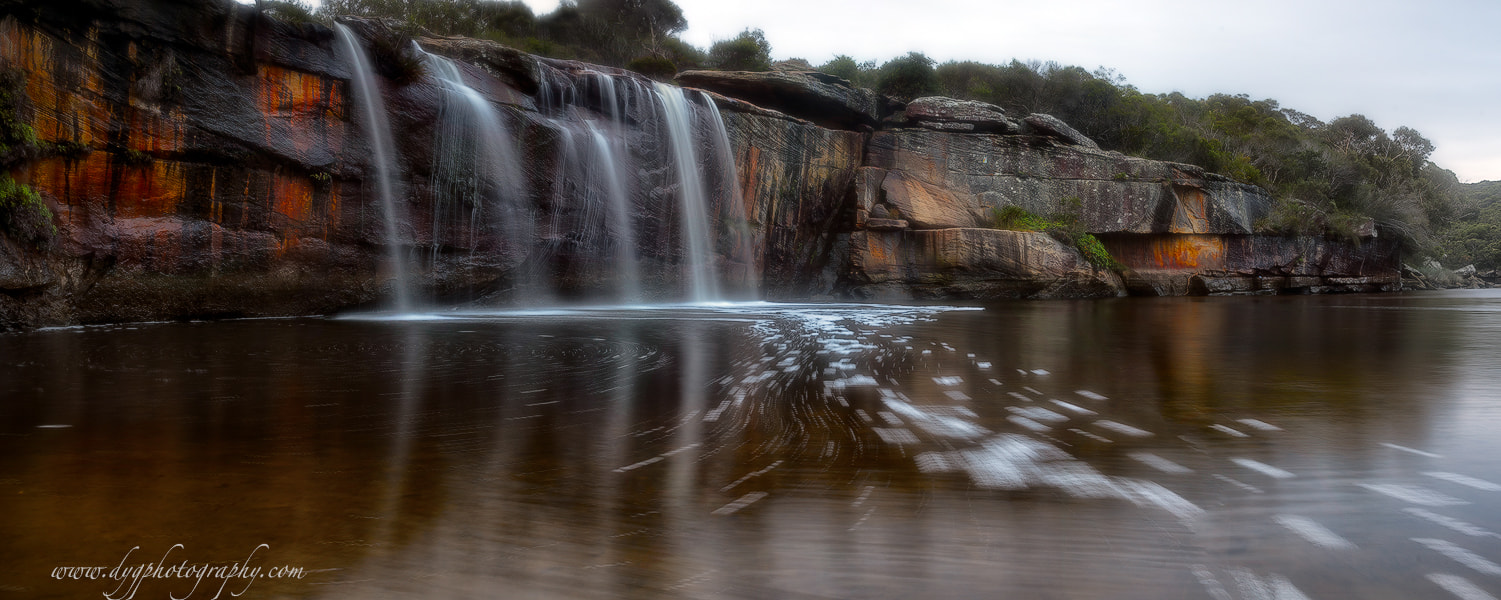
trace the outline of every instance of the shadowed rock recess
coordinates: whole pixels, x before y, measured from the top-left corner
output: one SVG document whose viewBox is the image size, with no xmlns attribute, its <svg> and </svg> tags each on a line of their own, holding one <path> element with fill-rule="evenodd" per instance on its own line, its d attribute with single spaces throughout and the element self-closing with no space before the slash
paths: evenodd
<svg viewBox="0 0 1501 600">
<path fill-rule="evenodd" d="M 230 1 L 190 3 L 64 0 L 0 5 L 0 68 L 21 72 L 22 120 L 36 133 L 34 148 L 6 166 L 11 177 L 37 191 L 58 231 L 46 244 L 0 236 L 0 328 L 155 319 L 315 314 L 388 302 L 395 272 L 407 272 L 414 295 L 427 305 L 685 300 L 689 262 L 707 263 L 725 299 L 976 299 L 1392 290 L 1400 288 L 1398 250 L 1392 240 L 1270 237 L 1254 233 L 1272 203 L 1266 192 L 1186 165 L 1140 159 L 1100 150 L 1091 140 L 1049 115 L 1013 116 L 990 104 L 924 97 L 905 106 L 829 75 L 807 71 L 682 73 L 685 95 L 620 69 L 541 58 L 482 40 L 419 38 L 415 47 L 379 22 L 347 21 L 372 58 L 396 148 L 396 209 L 385 209 L 375 192 L 372 139 L 350 82 L 354 75 L 333 31 L 319 24 L 288 24 Z M 1125 268 L 1117 272 L 1094 266 L 1073 246 L 1042 232 L 997 230 L 994 216 L 1007 205 L 1045 216 L 1072 211 Z M 701 259 L 686 240 L 700 230 L 712 255 Z M 677 153 L 691 153 L 702 172 L 684 175 Z"/>
</svg>

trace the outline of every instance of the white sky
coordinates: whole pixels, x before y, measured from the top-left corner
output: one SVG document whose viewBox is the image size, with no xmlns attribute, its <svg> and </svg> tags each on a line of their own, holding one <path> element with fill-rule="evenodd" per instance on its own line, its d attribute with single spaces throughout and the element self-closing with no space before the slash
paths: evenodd
<svg viewBox="0 0 1501 600">
<path fill-rule="evenodd" d="M 763 29 L 776 59 L 805 58 L 817 66 L 838 54 L 880 62 L 916 50 L 938 61 L 973 60 L 990 63 L 1037 59 L 1094 68 L 1111 67 L 1144 93 L 1180 92 L 1198 99 L 1214 93 L 1247 94 L 1254 99 L 1268 98 L 1326 121 L 1353 113 L 1365 114 L 1389 132 L 1402 125 L 1417 129 L 1437 145 L 1432 159 L 1467 182 L 1501 179 L 1501 0 L 674 0 L 689 20 L 685 40 L 702 48 L 752 27 Z M 553 11 L 558 0 L 524 0 L 538 15 Z"/>
<path fill-rule="evenodd" d="M 1364 114 L 1389 131 L 1401 126 L 1414 127 L 1437 145 L 1433 160 L 1468 181 L 1501 179 L 1501 2 L 1494 0 L 1135 0 L 1131 1 L 1091 0 L 676 0 L 690 24 L 684 39 L 701 48 L 753 26 L 763 29 L 776 59 L 802 57 L 817 65 L 839 54 L 880 62 L 916 49 L 938 61 L 971 60 L 993 63 L 1037 59 L 1089 68 L 1112 67 L 1145 93 L 1180 92 L 1195 98 L 1219 92 L 1271 99 L 1324 120 L 1353 113 Z M 539 14 L 552 11 L 557 0 L 525 0 Z"/>
</svg>

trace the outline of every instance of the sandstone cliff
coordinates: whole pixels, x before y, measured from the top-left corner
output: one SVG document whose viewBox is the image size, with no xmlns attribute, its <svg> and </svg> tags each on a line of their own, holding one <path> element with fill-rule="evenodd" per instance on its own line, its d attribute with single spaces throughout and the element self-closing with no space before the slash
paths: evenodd
<svg viewBox="0 0 1501 600">
<path fill-rule="evenodd" d="M 61 1 L 0 4 L 0 67 L 19 73 L 24 107 L 11 117 L 31 127 L 37 143 L 9 164 L 10 177 L 35 189 L 50 210 L 58 234 L 45 245 L 0 236 L 0 327 L 195 317 L 312 314 L 374 304 L 391 295 L 390 245 L 409 262 L 419 294 L 433 301 L 548 302 L 613 294 L 637 286 L 646 300 L 680 298 L 690 217 L 678 208 L 686 183 L 673 172 L 663 93 L 641 76 L 605 67 L 537 58 L 486 41 L 417 39 L 424 51 L 453 59 L 459 81 L 484 99 L 506 146 L 454 129 L 455 88 L 429 72 L 409 81 L 378 77 L 400 159 L 396 237 L 386 234 L 373 180 L 370 126 L 358 117 L 348 63 L 333 32 L 320 24 L 285 24 L 234 2 Z M 821 73 L 786 71 L 770 74 L 687 72 L 678 81 L 707 91 L 685 95 L 690 126 L 707 132 L 721 124 L 731 143 L 719 150 L 701 134 L 696 140 L 714 268 L 735 298 L 951 298 L 1098 297 L 1133 292 L 1159 294 L 1396 289 L 1396 247 L 1384 240 L 1341 241 L 1257 236 L 1254 223 L 1269 210 L 1267 193 L 1184 165 L 1137 159 L 1099 150 L 1087 138 L 1047 115 L 1007 115 L 996 107 L 935 97 L 904 106 Z M 1074 247 L 1043 234 L 991 228 L 994 210 L 1014 205 L 1043 216 L 1070 207 L 1127 268 L 1119 273 L 1090 264 Z M 376 44 L 391 33 L 380 23 L 350 22 L 363 44 Z M 492 162 L 486 177 L 470 177 L 477 159 Z M 733 169 L 714 162 L 722 152 Z"/>
</svg>

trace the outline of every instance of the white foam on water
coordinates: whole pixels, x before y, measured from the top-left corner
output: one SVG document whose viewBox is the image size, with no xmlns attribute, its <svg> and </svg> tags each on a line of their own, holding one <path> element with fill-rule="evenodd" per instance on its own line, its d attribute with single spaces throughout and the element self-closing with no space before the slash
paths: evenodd
<svg viewBox="0 0 1501 600">
<path fill-rule="evenodd" d="M 1022 407 L 1009 406 L 1005 409 L 1011 413 L 1037 421 L 1048 422 L 1060 422 L 1067 421 L 1069 417 L 1043 408 L 1034 406 Z"/>
<path fill-rule="evenodd" d="M 1212 424 L 1210 428 L 1234 437 L 1244 438 L 1249 436 L 1246 434 L 1221 424 Z"/>
<path fill-rule="evenodd" d="M 1141 452 L 1128 453 L 1129 457 L 1140 462 L 1165 473 L 1172 474 L 1180 474 L 1191 473 L 1192 470 L 1174 462 L 1151 453 Z"/>
<path fill-rule="evenodd" d="M 1379 493 L 1401 501 L 1424 506 L 1436 507 L 1466 505 L 1471 503 L 1466 501 L 1415 485 L 1391 484 L 1368 484 L 1362 483 L 1357 485 L 1371 491 Z"/>
<path fill-rule="evenodd" d="M 1031 372 L 1032 374 L 1041 376 L 1046 375 L 1051 375 L 1050 371 L 1043 369 L 1033 369 Z"/>
<path fill-rule="evenodd" d="M 1213 474 L 1212 476 L 1217 479 L 1236 486 L 1243 490 L 1256 494 L 1261 494 L 1265 492 L 1261 489 L 1221 474 Z"/>
<path fill-rule="evenodd" d="M 656 463 L 664 459 L 660 456 L 647 459 L 634 464 L 614 469 L 614 472 L 621 473 L 629 471 Z"/>
<path fill-rule="evenodd" d="M 1235 600 L 1209 569 L 1203 565 L 1193 565 L 1192 572 L 1194 575 L 1205 588 L 1207 592 L 1213 600 Z"/>
<path fill-rule="evenodd" d="M 956 376 L 946 376 L 944 377 L 933 377 L 932 379 L 937 385 L 944 386 L 956 386 L 963 383 L 963 378 Z"/>
<path fill-rule="evenodd" d="M 991 433 L 986 429 L 952 415 L 957 414 L 974 417 L 973 411 L 963 407 L 929 407 L 919 408 L 907 402 L 904 396 L 894 393 L 883 394 L 883 402 L 894 413 L 902 417 L 919 428 L 935 436 L 945 438 L 971 439 L 980 437 Z"/>
<path fill-rule="evenodd" d="M 1113 443 L 1113 440 L 1111 440 L 1084 430 L 1076 428 L 1072 428 L 1067 431 L 1074 433 L 1101 443 Z"/>
<path fill-rule="evenodd" d="M 1420 508 L 1409 507 L 1402 510 L 1407 513 L 1429 521 L 1457 532 L 1474 537 L 1501 537 L 1501 536 L 1464 521 L 1431 512 Z"/>
<path fill-rule="evenodd" d="M 1443 458 L 1443 456 L 1438 454 L 1428 452 L 1408 447 L 1384 442 L 1380 444 L 1385 447 L 1402 451 L 1430 458 Z"/>
<path fill-rule="evenodd" d="M 1125 435 L 1135 437 L 1148 437 L 1154 435 L 1153 433 L 1145 430 L 1110 420 L 1096 420 L 1093 425 Z"/>
<path fill-rule="evenodd" d="M 1274 521 L 1315 545 L 1332 550 L 1346 550 L 1355 549 L 1355 545 L 1321 524 L 1309 518 L 1296 515 L 1279 514 L 1273 517 Z"/>
<path fill-rule="evenodd" d="M 1495 576 L 1501 576 L 1501 566 L 1472 552 L 1445 540 L 1426 538 L 1412 538 L 1412 540 L 1429 548 L 1465 566 L 1484 574 Z"/>
<path fill-rule="evenodd" d="M 855 412 L 861 420 L 867 424 L 874 424 L 875 420 L 863 409 L 856 409 Z"/>
<path fill-rule="evenodd" d="M 1105 396 L 1088 390 L 1076 390 L 1075 393 L 1087 399 L 1100 401 L 1109 399 Z"/>
<path fill-rule="evenodd" d="M 1424 475 L 1466 486 L 1483 491 L 1501 491 L 1501 485 L 1491 482 L 1475 478 L 1460 474 L 1447 472 L 1423 472 Z"/>
<path fill-rule="evenodd" d="M 1286 577 L 1276 574 L 1272 574 L 1266 577 L 1260 577 L 1245 569 L 1234 569 L 1229 572 L 1235 580 L 1242 599 L 1247 600 L 1309 600 L 1307 596 L 1295 587 Z"/>
<path fill-rule="evenodd" d="M 63 429 L 70 428 L 73 426 L 69 424 L 45 424 L 36 426 L 36 428 L 41 429 Z"/>
<path fill-rule="evenodd" d="M 967 401 L 972 398 L 963 392 L 956 390 L 944 390 L 944 395 L 955 401 Z"/>
<path fill-rule="evenodd" d="M 1042 392 L 1031 387 L 1023 386 L 1024 390 L 1038 396 L 1045 396 Z"/>
<path fill-rule="evenodd" d="M 1496 598 L 1463 577 L 1450 574 L 1432 573 L 1425 576 L 1432 582 L 1462 600 L 1497 600 Z"/>
<path fill-rule="evenodd" d="M 982 369 L 989 369 L 992 367 L 992 363 L 988 362 L 977 362 L 976 364 L 977 368 Z"/>
<path fill-rule="evenodd" d="M 1294 478 L 1296 475 L 1290 472 L 1271 465 L 1254 460 L 1245 458 L 1230 458 L 1231 462 L 1243 467 L 1277 479 L 1285 479 Z"/>
<path fill-rule="evenodd" d="M 915 459 L 919 470 L 929 473 L 966 471 L 978 487 L 989 489 L 1018 490 L 1034 487 L 1053 487 L 1073 497 L 1103 499 L 1114 498 L 1126 500 L 1139 506 L 1159 508 L 1187 521 L 1202 515 L 1203 510 L 1170 490 L 1154 482 L 1108 476 L 1054 446 L 1024 435 L 1014 434 L 1000 434 L 971 449 L 919 454 Z"/>
<path fill-rule="evenodd" d="M 901 426 L 906 424 L 891 411 L 877 411 L 878 416 L 889 425 L 896 426 Z"/>
<path fill-rule="evenodd" d="M 1007 416 L 1007 420 L 1015 424 L 1035 432 L 1043 432 L 1050 431 L 1051 427 L 1025 417 L 1017 415 Z"/>
<path fill-rule="evenodd" d="M 721 488 L 721 492 L 727 492 L 742 483 L 748 480 L 765 474 L 773 470 L 782 464 L 783 460 L 777 460 L 765 468 L 752 472 Z"/>
<path fill-rule="evenodd" d="M 1247 419 L 1239 419 L 1238 422 L 1258 430 L 1265 431 L 1281 431 L 1282 428 L 1257 419 L 1245 418 Z"/>
<path fill-rule="evenodd" d="M 1000 381 L 996 379 L 992 378 L 987 381 L 992 384 L 998 386 L 1003 386 L 1004 384 Z"/>
<path fill-rule="evenodd" d="M 1016 392 L 1007 392 L 1008 395 L 1019 400 L 1029 402 L 1033 401 L 1032 399 L 1026 396 Z"/>
<path fill-rule="evenodd" d="M 920 443 L 918 438 L 910 430 L 903 428 L 872 428 L 875 433 L 886 443 L 890 445 L 915 445 Z"/>
<path fill-rule="evenodd" d="M 768 496 L 767 492 L 758 492 L 749 492 L 736 500 L 727 504 L 724 506 L 715 510 L 710 513 L 716 516 L 722 516 L 732 514 Z"/>
<path fill-rule="evenodd" d="M 1051 402 L 1060 407 L 1080 415 L 1096 415 L 1096 412 L 1079 406 L 1055 399 L 1050 399 Z"/>
</svg>

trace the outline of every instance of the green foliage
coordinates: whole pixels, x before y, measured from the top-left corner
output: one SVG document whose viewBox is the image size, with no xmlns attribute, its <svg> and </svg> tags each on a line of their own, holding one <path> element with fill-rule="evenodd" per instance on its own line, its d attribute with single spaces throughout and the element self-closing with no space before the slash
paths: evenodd
<svg viewBox="0 0 1501 600">
<path fill-rule="evenodd" d="M 426 66 L 422 58 L 414 49 L 411 35 L 402 31 L 383 29 L 377 29 L 371 40 L 370 51 L 376 71 L 397 85 L 407 85 L 420 79 L 426 72 Z"/>
<path fill-rule="evenodd" d="M 1124 270 L 1125 266 L 1116 260 L 1095 236 L 1085 231 L 1082 219 L 1082 200 L 1076 196 L 1063 199 L 1061 209 L 1045 219 L 1015 205 L 1009 205 L 990 209 L 991 228 L 1018 231 L 1035 231 L 1044 232 L 1060 242 L 1072 246 L 1091 264 L 1097 268 L 1119 272 Z"/>
<path fill-rule="evenodd" d="M 721 70 L 742 71 L 768 71 L 771 67 L 770 52 L 771 48 L 761 29 L 746 29 L 732 39 L 714 42 L 708 53 L 710 67 Z"/>
<path fill-rule="evenodd" d="M 77 160 L 93 151 L 88 145 L 79 142 L 68 140 L 70 141 L 42 142 L 37 142 L 37 146 L 40 154 L 44 156 L 55 156 L 65 158 L 71 160 Z"/>
<path fill-rule="evenodd" d="M 148 153 L 134 149 L 121 148 L 116 152 L 119 162 L 123 165 L 133 167 L 147 166 L 154 160 Z"/>
<path fill-rule="evenodd" d="M 901 100 L 910 100 L 935 93 L 939 90 L 938 81 L 933 65 L 934 61 L 920 52 L 911 52 L 905 56 L 893 59 L 885 63 L 880 67 L 877 79 L 877 91 Z"/>
<path fill-rule="evenodd" d="M 626 65 L 627 69 L 640 73 L 652 79 L 662 81 L 670 80 L 677 72 L 677 68 L 673 61 L 664 57 L 648 55 L 634 59 Z"/>
<path fill-rule="evenodd" d="M 1004 205 L 1006 206 L 990 209 L 990 226 L 995 229 L 1018 231 L 1043 231 L 1047 229 L 1049 223 L 1027 210 L 1015 205 Z"/>
<path fill-rule="evenodd" d="M 1462 186 L 1459 214 L 1441 233 L 1437 251 L 1443 264 L 1456 268 L 1471 264 L 1483 271 L 1501 268 L 1501 181 L 1487 181 Z"/>
<path fill-rule="evenodd" d="M 309 3 L 303 0 L 271 0 L 263 3 L 263 9 L 265 13 L 283 21 L 298 24 L 305 24 L 328 21 L 315 14 L 315 8 Z"/>
<path fill-rule="evenodd" d="M 687 29 L 687 22 L 678 6 L 669 0 L 582 0 L 562 3 L 551 13 L 538 16 L 523 2 L 515 0 L 326 0 L 317 12 L 320 17 L 343 15 L 392 19 L 434 34 L 493 40 L 539 55 L 580 60 L 620 67 L 643 57 L 656 57 L 668 59 L 679 69 L 696 67 L 703 54 L 675 37 Z M 398 74 L 411 71 L 400 61 L 387 61 Z"/>
<path fill-rule="evenodd" d="M 850 82 L 853 86 L 870 88 L 876 85 L 876 66 L 874 61 L 858 62 L 848 55 L 839 55 L 827 63 L 816 67 L 818 71 L 845 79 Z"/>
<path fill-rule="evenodd" d="M 8 67 L 0 70 L 0 165 L 9 164 L 24 157 L 34 149 L 37 139 L 34 131 L 27 121 L 26 116 L 31 107 L 26 92 L 26 73 L 18 68 Z"/>
<path fill-rule="evenodd" d="M 58 232 L 52 221 L 54 215 L 33 189 L 27 186 L 16 182 L 7 174 L 0 174 L 0 232 L 21 243 L 39 247 L 49 244 Z"/>
</svg>

